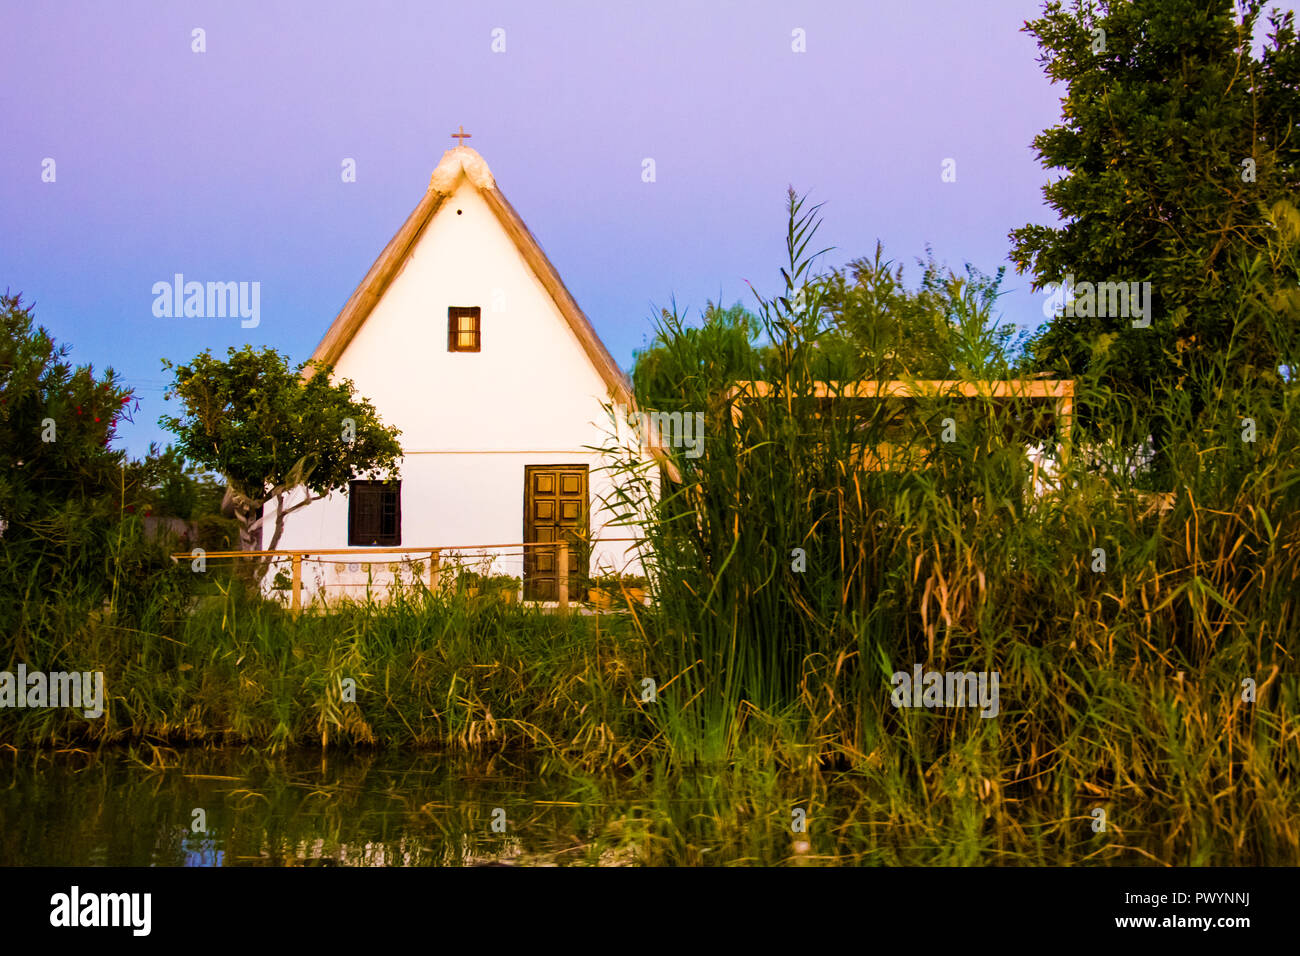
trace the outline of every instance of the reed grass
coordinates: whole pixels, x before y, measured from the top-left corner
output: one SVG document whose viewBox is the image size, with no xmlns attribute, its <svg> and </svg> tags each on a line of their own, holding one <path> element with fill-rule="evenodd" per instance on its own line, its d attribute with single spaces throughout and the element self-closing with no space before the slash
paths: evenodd
<svg viewBox="0 0 1300 956">
<path fill-rule="evenodd" d="M 871 365 L 829 357 L 816 346 L 827 326 L 819 283 L 806 262 L 816 218 L 792 203 L 784 294 L 760 302 L 756 328 L 717 340 L 669 315 L 648 363 L 681 383 L 676 395 L 640 394 L 642 406 L 706 413 L 705 455 L 675 460 L 681 483 L 635 455 L 607 447 L 619 479 L 608 507 L 642 530 L 654 604 L 604 616 L 565 615 L 414 589 L 297 618 L 228 582 L 193 606 L 191 583 L 152 565 L 132 535 L 56 564 L 9 554 L 3 602 L 8 666 L 105 671 L 111 701 L 97 722 L 63 710 L 11 711 L 0 726 L 0 744 L 21 749 L 130 743 L 140 748 L 247 742 L 274 752 L 390 746 L 489 754 L 529 751 L 589 796 L 613 777 L 662 811 L 615 819 L 605 837 L 640 861 L 702 862 L 710 845 L 741 862 L 786 846 L 793 805 L 820 822 L 792 856 L 874 863 L 1141 864 L 1293 864 L 1300 861 L 1300 743 L 1296 600 L 1300 587 L 1300 388 L 1292 375 L 1238 376 L 1233 352 L 1188 363 L 1204 402 L 1177 385 L 1154 387 L 1149 404 L 1124 403 L 1097 377 L 1077 381 L 1080 422 L 1071 453 L 1045 477 L 1025 457 L 1026 445 L 1057 441 L 1052 422 L 1027 403 L 929 398 L 893 403 L 814 398 L 816 383 L 879 381 Z M 973 709 L 895 709 L 889 676 L 917 665 L 941 672 L 997 671 L 1001 711 L 992 719 Z M 989 350 L 987 299 L 959 300 L 957 377 L 1011 373 Z M 1260 296 L 1237 321 L 1261 323 L 1282 355 L 1297 357 L 1296 331 Z M 735 372 L 773 384 L 773 398 L 745 401 L 737 424 L 726 387 Z M 887 472 L 860 468 L 861 454 L 886 442 L 909 451 L 911 467 Z M 1127 435 L 1168 434 L 1156 464 Z M 667 799 L 689 781 L 695 804 Z M 1254 420 L 1256 441 L 1243 441 L 1244 418 Z M 1154 507 L 1151 492 L 1169 494 L 1170 508 Z"/>
<path fill-rule="evenodd" d="M 1294 862 L 1300 858 L 1297 582 L 1300 575 L 1300 386 L 1288 373 L 1246 377 L 1235 351 L 1186 363 L 1204 401 L 1193 403 L 1188 382 L 1153 387 L 1149 404 L 1124 403 L 1097 374 L 1077 381 L 1081 421 L 1073 445 L 1044 488 L 1024 449 L 1063 437 L 1028 403 L 932 398 L 893 403 L 814 398 L 818 382 L 871 382 L 869 362 L 831 362 L 817 343 L 830 324 L 806 256 L 817 221 L 792 198 L 784 292 L 760 303 L 750 355 L 732 363 L 772 385 L 772 397 L 745 401 L 735 423 L 732 400 L 700 371 L 701 332 L 684 333 L 680 316 L 667 315 L 653 349 L 655 380 L 680 382 L 677 394 L 640 394 L 641 403 L 705 412 L 709 430 L 704 457 L 675 459 L 681 483 L 624 454 L 614 507 L 647 530 L 646 559 L 656 586 L 654 667 L 675 678 L 652 713 L 678 765 L 722 765 L 762 755 L 789 769 L 847 770 L 862 788 L 874 827 L 902 828 L 952 862 L 1156 861 L 1169 863 Z M 998 671 L 1002 712 L 987 720 L 974 710 L 894 708 L 889 675 L 917 665 L 939 672 Z M 1007 365 L 988 355 L 989 302 L 966 298 L 953 324 L 967 354 L 951 375 L 970 380 Z M 1261 291 L 1236 320 L 1263 326 L 1280 356 L 1300 356 L 1294 326 Z M 888 442 L 911 451 L 911 468 L 883 472 L 857 468 L 862 452 Z M 1170 436 L 1155 462 L 1127 437 L 1150 433 Z M 1155 508 L 1151 491 L 1169 494 L 1171 509 Z M 1106 811 L 1107 831 L 1090 827 L 1096 809 Z M 1244 441 L 1246 418 L 1253 419 L 1256 439 Z M 943 441 L 943 424 L 955 425 L 955 441 Z"/>
</svg>

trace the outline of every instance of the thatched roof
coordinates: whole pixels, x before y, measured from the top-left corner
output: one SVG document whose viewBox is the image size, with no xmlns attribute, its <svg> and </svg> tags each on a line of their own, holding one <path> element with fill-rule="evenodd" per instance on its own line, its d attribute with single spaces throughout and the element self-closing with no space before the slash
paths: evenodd
<svg viewBox="0 0 1300 956">
<path fill-rule="evenodd" d="M 631 384 L 608 351 L 525 223 L 500 191 L 486 163 L 474 149 L 460 146 L 447 150 L 432 175 L 426 193 L 394 237 L 388 243 L 342 309 L 315 350 L 311 359 L 332 365 L 336 363 L 411 254 L 431 221 L 464 178 L 478 191 L 572 329 L 588 357 L 609 390 L 609 397 L 615 401 L 630 403 Z"/>
</svg>

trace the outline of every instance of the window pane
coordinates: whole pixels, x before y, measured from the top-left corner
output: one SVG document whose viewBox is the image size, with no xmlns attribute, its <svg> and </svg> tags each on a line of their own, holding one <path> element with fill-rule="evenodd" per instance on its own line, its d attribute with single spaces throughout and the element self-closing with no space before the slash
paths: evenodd
<svg viewBox="0 0 1300 956">
<path fill-rule="evenodd" d="M 397 489 L 385 488 L 383 492 L 382 503 L 382 509 L 379 524 L 381 533 L 385 538 L 390 539 L 397 533 Z"/>
<path fill-rule="evenodd" d="M 452 351 L 479 351 L 481 346 L 481 310 L 477 307 L 452 307 L 448 309 L 449 325 L 448 349 Z"/>
</svg>

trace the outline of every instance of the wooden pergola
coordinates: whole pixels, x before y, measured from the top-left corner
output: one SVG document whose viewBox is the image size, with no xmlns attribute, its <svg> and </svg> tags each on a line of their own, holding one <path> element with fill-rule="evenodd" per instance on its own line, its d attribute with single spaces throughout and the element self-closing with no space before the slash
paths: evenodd
<svg viewBox="0 0 1300 956">
<path fill-rule="evenodd" d="M 1061 461 L 1065 461 L 1073 422 L 1074 380 L 1024 379 L 1005 380 L 902 380 L 857 382 L 844 384 L 833 382 L 815 382 L 811 393 L 796 397 L 823 400 L 846 399 L 940 399 L 948 397 L 967 399 L 1020 400 L 1050 404 L 1058 426 L 1058 454 Z M 762 381 L 741 381 L 732 386 L 726 395 L 732 402 L 732 421 L 738 425 L 742 417 L 741 400 L 775 397 L 778 391 L 774 383 Z M 863 466 L 875 471 L 888 468 L 893 450 L 885 446 L 875 452 L 864 455 Z"/>
</svg>

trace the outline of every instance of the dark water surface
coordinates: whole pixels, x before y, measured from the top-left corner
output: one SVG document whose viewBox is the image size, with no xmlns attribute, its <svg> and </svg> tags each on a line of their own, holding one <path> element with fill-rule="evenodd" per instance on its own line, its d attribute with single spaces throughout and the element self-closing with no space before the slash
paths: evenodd
<svg viewBox="0 0 1300 956">
<path fill-rule="evenodd" d="M 395 753 L 293 753 L 280 757 L 235 749 L 168 751 L 159 770 L 152 753 L 0 753 L 0 865 L 271 866 L 302 865 L 385 866 L 468 865 L 501 862 L 517 865 L 602 865 L 799 862 L 837 858 L 824 832 L 821 839 L 792 829 L 792 802 L 807 808 L 810 800 L 775 792 L 775 781 L 745 779 L 743 797 L 717 776 L 658 784 L 651 775 L 632 781 L 584 777 L 505 755 L 474 757 Z"/>
</svg>

